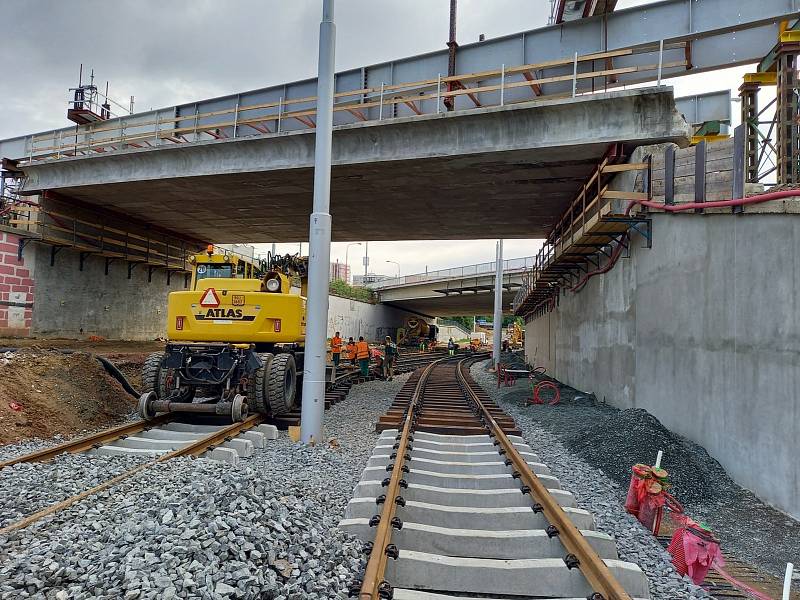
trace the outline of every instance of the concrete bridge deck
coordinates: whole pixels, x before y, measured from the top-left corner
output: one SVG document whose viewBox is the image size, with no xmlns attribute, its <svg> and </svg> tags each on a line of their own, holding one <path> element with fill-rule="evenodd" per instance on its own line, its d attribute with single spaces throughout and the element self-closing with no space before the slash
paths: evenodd
<svg viewBox="0 0 800 600">
<path fill-rule="evenodd" d="M 334 217 L 333 240 L 453 239 L 495 237 L 500 230 L 505 238 L 544 237 L 612 142 L 622 142 L 628 151 L 641 144 L 670 141 L 686 146 L 691 130 L 676 109 L 671 88 L 658 87 L 583 96 L 338 126 L 333 137 L 332 213 Z M 312 195 L 314 131 L 308 130 L 169 146 L 122 150 L 26 165 L 25 193 L 50 192 L 91 205 L 101 206 L 194 237 L 222 243 L 307 240 Z M 477 225 L 491 218 L 493 232 Z"/>
</svg>

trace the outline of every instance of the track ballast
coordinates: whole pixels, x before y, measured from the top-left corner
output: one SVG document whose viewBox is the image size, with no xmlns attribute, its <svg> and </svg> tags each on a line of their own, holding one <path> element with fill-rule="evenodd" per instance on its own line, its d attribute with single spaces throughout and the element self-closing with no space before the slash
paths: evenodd
<svg viewBox="0 0 800 600">
<path fill-rule="evenodd" d="M 619 560 L 614 538 L 595 530 L 593 515 L 576 507 L 575 497 L 564 489 L 521 436 L 513 421 L 497 407 L 469 376 L 468 361 L 441 361 L 418 371 L 377 426 L 382 434 L 350 502 L 340 527 L 364 540 L 370 557 L 362 580 L 352 594 L 363 600 L 451 600 L 473 598 L 576 598 L 607 599 L 650 598 L 647 578 L 637 565 Z"/>
</svg>

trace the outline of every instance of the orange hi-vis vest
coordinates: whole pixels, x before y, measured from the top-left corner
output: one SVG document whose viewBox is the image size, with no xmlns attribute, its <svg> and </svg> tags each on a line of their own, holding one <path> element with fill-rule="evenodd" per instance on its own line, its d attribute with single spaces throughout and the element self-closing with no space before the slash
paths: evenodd
<svg viewBox="0 0 800 600">
<path fill-rule="evenodd" d="M 360 341 L 356 343 L 357 359 L 361 360 L 362 359 L 369 359 L 369 347 L 366 341 Z"/>
<path fill-rule="evenodd" d="M 355 359 L 357 351 L 356 350 L 356 344 L 354 343 L 348 343 L 347 348 L 347 355 L 348 359 Z"/>
<path fill-rule="evenodd" d="M 333 354 L 340 354 L 342 350 L 343 342 L 342 338 L 338 337 L 333 337 L 331 340 L 331 349 Z"/>
</svg>

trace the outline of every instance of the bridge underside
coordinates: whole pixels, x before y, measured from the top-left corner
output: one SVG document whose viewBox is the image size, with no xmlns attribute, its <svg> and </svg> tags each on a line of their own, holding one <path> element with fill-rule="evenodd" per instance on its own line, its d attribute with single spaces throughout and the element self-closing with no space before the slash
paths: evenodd
<svg viewBox="0 0 800 600">
<path fill-rule="evenodd" d="M 483 315 L 492 315 L 494 308 L 494 292 L 488 291 L 470 292 L 466 291 L 460 294 L 451 293 L 447 295 L 442 294 L 434 297 L 415 298 L 384 302 L 384 304 L 419 314 L 431 317 L 441 317 Z M 503 295 L 503 306 L 510 308 L 504 311 L 505 314 L 512 314 L 510 307 L 516 292 L 516 288 L 510 292 L 506 290 Z"/>
<path fill-rule="evenodd" d="M 331 207 L 334 241 L 544 237 L 612 143 L 622 141 L 627 152 L 644 143 L 671 141 L 686 146 L 690 130 L 676 110 L 671 88 L 648 88 L 558 100 L 537 101 L 509 106 L 341 126 L 335 130 Z M 215 243 L 297 241 L 308 240 L 308 221 L 312 206 L 314 130 L 109 152 L 87 157 L 54 160 L 24 167 L 28 177 L 24 193 L 52 192 L 65 199 L 98 206 L 195 238 Z"/>
</svg>

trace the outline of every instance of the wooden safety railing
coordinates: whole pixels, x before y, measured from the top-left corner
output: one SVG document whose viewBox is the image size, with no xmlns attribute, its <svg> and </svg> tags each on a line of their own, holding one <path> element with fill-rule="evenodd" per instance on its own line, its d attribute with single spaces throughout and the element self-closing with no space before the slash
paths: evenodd
<svg viewBox="0 0 800 600">
<path fill-rule="evenodd" d="M 564 269 L 570 269 L 569 264 L 563 265 L 567 257 L 573 266 L 581 261 L 581 257 L 591 257 L 612 238 L 629 229 L 627 209 L 622 207 L 625 201 L 648 200 L 650 192 L 621 191 L 609 189 L 610 180 L 615 176 L 627 172 L 644 172 L 648 182 L 651 162 L 616 164 L 622 157 L 622 149 L 613 146 L 585 183 L 576 197 L 557 222 L 534 260 L 534 266 L 523 278 L 523 285 L 518 291 L 512 305 L 514 312 L 534 309 L 555 293 L 554 285 L 561 277 Z"/>
<path fill-rule="evenodd" d="M 334 113 L 348 113 L 356 122 L 392 119 L 398 107 L 406 107 L 410 117 L 441 113 L 444 99 L 467 97 L 476 107 L 499 106 L 544 98 L 554 99 L 604 91 L 622 85 L 617 79 L 626 75 L 625 85 L 647 81 L 660 80 L 663 70 L 689 67 L 687 42 L 680 42 L 595 53 L 538 63 L 527 64 L 478 72 L 390 85 L 375 86 L 335 93 Z M 316 96 L 309 96 L 248 105 L 241 105 L 203 113 L 163 116 L 160 110 L 150 119 L 134 115 L 80 127 L 73 132 L 58 131 L 32 136 L 27 141 L 25 162 L 87 155 L 125 148 L 145 148 L 167 143 L 178 144 L 204 140 L 242 137 L 242 128 L 253 131 L 252 135 L 283 132 L 283 125 L 290 119 L 311 128 L 315 128 Z M 613 67 L 614 59 L 656 54 L 652 63 Z M 664 62 L 664 51 L 682 49 L 687 59 Z M 521 88 L 530 89 L 532 96 L 524 99 L 508 99 L 508 93 Z M 571 92 L 546 93 L 543 85 L 572 83 L 559 88 L 571 88 Z M 424 101 L 433 101 L 434 108 L 426 110 Z M 520 76 L 520 81 L 506 81 L 512 76 Z M 377 116 L 370 116 L 369 109 L 377 109 Z M 604 68 L 595 67 L 599 61 Z"/>
</svg>

